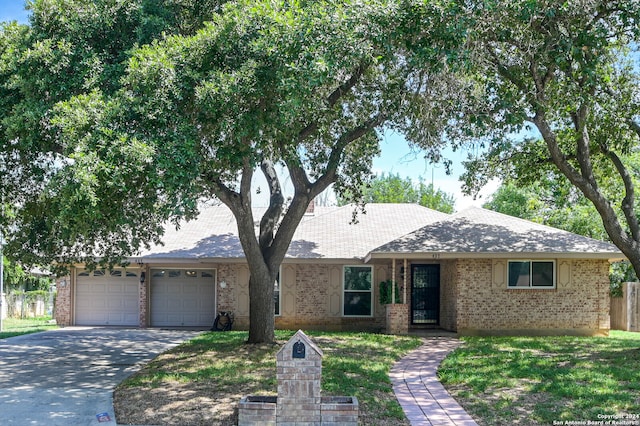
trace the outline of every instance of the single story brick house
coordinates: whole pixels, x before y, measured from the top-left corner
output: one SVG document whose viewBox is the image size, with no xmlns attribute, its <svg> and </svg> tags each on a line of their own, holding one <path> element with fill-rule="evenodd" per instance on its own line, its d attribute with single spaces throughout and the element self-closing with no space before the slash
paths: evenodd
<svg viewBox="0 0 640 426">
<path fill-rule="evenodd" d="M 275 285 L 276 327 L 291 329 L 360 330 L 405 334 L 412 329 L 436 327 L 464 334 L 569 334 L 587 335 L 607 334 L 609 329 L 609 263 L 624 258 L 617 248 L 610 244 L 479 208 L 472 208 L 450 215 L 412 204 L 367 204 L 365 214 L 358 214 L 356 223 L 352 223 L 353 206 L 335 207 L 311 207 L 295 234 Z M 152 327 L 210 327 L 218 311 L 232 311 L 235 318 L 234 329 L 247 329 L 249 318 L 249 271 L 239 241 L 234 217 L 224 205 L 204 208 L 197 220 L 183 224 L 179 230 L 167 227 L 163 245 L 142 253 L 126 268 L 89 271 L 78 264 L 67 277 L 59 277 L 56 318 L 61 325 L 106 325 Z M 399 303 L 384 305 L 380 303 L 381 281 L 395 280 L 393 291 Z"/>
</svg>

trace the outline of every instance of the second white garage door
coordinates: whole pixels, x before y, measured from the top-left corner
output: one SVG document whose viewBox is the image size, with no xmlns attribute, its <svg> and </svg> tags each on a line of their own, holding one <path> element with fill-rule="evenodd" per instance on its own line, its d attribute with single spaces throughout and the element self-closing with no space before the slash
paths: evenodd
<svg viewBox="0 0 640 426">
<path fill-rule="evenodd" d="M 215 291 L 215 270 L 167 269 L 151 269 L 151 326 L 192 326 L 197 327 L 212 326 L 216 314 Z"/>
</svg>

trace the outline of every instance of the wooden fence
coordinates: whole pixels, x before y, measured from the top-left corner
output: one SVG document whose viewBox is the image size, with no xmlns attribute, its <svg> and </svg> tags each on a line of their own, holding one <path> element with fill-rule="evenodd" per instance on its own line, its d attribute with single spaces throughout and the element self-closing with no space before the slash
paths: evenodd
<svg viewBox="0 0 640 426">
<path fill-rule="evenodd" d="M 623 284 L 623 297 L 612 297 L 610 311 L 611 329 L 617 330 L 634 331 L 640 331 L 640 283 L 634 283 L 631 282 Z"/>
</svg>

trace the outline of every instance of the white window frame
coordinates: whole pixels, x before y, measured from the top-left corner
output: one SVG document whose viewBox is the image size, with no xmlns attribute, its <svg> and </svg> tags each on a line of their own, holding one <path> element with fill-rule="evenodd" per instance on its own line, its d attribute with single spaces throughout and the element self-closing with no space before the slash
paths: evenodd
<svg viewBox="0 0 640 426">
<path fill-rule="evenodd" d="M 368 265 L 343 265 L 342 282 L 342 295 L 341 299 L 342 311 L 342 316 L 346 318 L 370 318 L 374 316 L 374 271 L 372 266 Z M 370 311 L 369 315 L 355 315 L 345 314 L 345 292 L 359 292 L 370 295 Z M 368 291 L 362 290 L 347 290 L 345 287 L 345 277 L 347 268 L 367 268 L 370 270 L 371 278 L 370 288 Z"/>
<path fill-rule="evenodd" d="M 552 259 L 510 259 L 507 263 L 507 275 L 506 284 L 507 288 L 513 290 L 513 289 L 532 290 L 556 289 L 557 285 L 557 265 L 556 260 Z M 527 261 L 530 265 L 529 284 L 528 286 L 509 286 L 510 278 L 510 267 L 511 263 L 523 263 Z M 532 272 L 534 263 L 551 263 L 553 268 L 552 276 L 553 284 L 552 286 L 536 286 L 532 284 L 532 280 L 533 276 Z"/>
</svg>

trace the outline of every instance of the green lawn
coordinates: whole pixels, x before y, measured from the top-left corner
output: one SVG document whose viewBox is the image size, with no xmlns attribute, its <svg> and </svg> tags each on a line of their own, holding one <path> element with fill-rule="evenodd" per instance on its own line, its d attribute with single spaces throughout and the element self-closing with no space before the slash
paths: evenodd
<svg viewBox="0 0 640 426">
<path fill-rule="evenodd" d="M 438 374 L 445 386 L 472 416 L 484 425 L 539 424 L 572 424 L 569 422 L 594 422 L 612 419 L 619 421 L 627 419 L 640 424 L 640 339 L 640 333 L 612 331 L 609 337 L 596 338 L 582 337 L 521 337 L 463 338 L 464 344 L 445 359 L 441 365 Z"/>
<path fill-rule="evenodd" d="M 159 356 L 140 371 L 122 383 L 113 394 L 117 421 L 124 424 L 155 424 L 232 425 L 238 420 L 234 409 L 241 397 L 249 395 L 277 395 L 275 353 L 294 333 L 290 331 L 275 331 L 279 345 L 246 345 L 247 332 L 206 333 Z M 326 396 L 356 396 L 360 404 L 360 423 L 375 425 L 408 425 L 404 415 L 395 397 L 388 374 L 395 361 L 422 343 L 418 338 L 361 333 L 316 333 L 307 333 L 323 351 L 322 394 Z"/>
<path fill-rule="evenodd" d="M 22 319 L 8 318 L 3 319 L 3 329 L 0 333 L 0 339 L 12 337 L 20 335 L 33 333 L 58 328 L 58 326 L 54 324 L 48 324 L 52 317 L 39 317 L 37 318 Z"/>
</svg>

